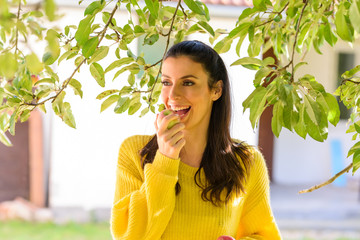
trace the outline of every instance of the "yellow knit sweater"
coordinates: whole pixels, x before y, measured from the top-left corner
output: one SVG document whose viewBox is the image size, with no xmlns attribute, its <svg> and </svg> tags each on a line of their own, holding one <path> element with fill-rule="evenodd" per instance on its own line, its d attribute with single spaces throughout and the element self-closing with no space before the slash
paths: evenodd
<svg viewBox="0 0 360 240">
<path fill-rule="evenodd" d="M 235 197 L 228 203 L 218 207 L 209 202 L 201 200 L 201 189 L 195 184 L 194 175 L 197 169 L 182 163 L 179 159 L 175 160 L 166 157 L 158 151 L 152 164 L 146 164 L 143 170 L 141 166 L 139 151 L 150 140 L 151 136 L 134 136 L 125 140 L 120 147 L 117 169 L 117 175 L 115 195 L 111 218 L 111 230 L 113 239 L 134 240 L 215 240 L 222 235 L 228 235 L 240 239 L 262 239 L 277 240 L 281 238 L 272 213 L 269 202 L 269 183 L 267 170 L 262 156 L 258 151 L 253 150 L 255 163 L 251 169 L 250 176 L 246 184 L 246 194 L 239 197 Z M 178 180 L 182 189 L 179 194 L 175 195 L 175 185 Z"/>
</svg>

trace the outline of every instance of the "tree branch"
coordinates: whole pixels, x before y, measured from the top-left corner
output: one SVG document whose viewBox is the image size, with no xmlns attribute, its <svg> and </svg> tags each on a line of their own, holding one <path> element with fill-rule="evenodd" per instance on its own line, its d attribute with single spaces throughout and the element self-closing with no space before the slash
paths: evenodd
<svg viewBox="0 0 360 240">
<path fill-rule="evenodd" d="M 292 67 L 291 82 L 294 82 L 294 58 L 296 46 L 298 38 L 298 35 L 300 31 L 300 27 L 302 18 L 304 14 L 305 9 L 308 3 L 308 0 L 305 0 L 304 5 L 300 14 L 296 31 L 295 36 L 292 52 L 291 60 L 290 61 L 284 68 L 285 69 L 291 65 Z"/>
<path fill-rule="evenodd" d="M 16 31 L 15 46 L 15 53 L 16 55 L 19 50 L 18 47 L 18 38 L 19 32 L 18 27 L 16 27 Z M 20 16 L 21 6 L 21 0 L 19 0 L 18 10 L 17 15 L 17 24 L 20 20 Z"/>
<path fill-rule="evenodd" d="M 167 53 L 170 42 L 170 38 L 172 30 L 177 13 L 178 10 L 181 5 L 181 0 L 179 0 L 173 16 L 169 31 L 167 34 L 167 40 L 165 50 L 163 56 L 163 57 L 157 64 L 160 62 L 160 67 L 156 78 L 154 84 L 151 89 L 150 91 L 149 102 L 151 104 L 153 92 L 158 81 L 159 77 L 161 73 L 162 63 L 163 65 L 163 59 Z M 150 108 L 150 105 L 149 106 Z"/>
<path fill-rule="evenodd" d="M 282 14 L 282 12 L 286 9 L 289 4 L 289 2 L 283 7 L 283 9 L 279 11 L 281 12 L 271 12 L 272 14 L 276 13 L 277 15 L 277 16 Z M 265 25 L 274 21 L 276 17 L 274 18 L 269 20 L 261 24 L 255 26 L 255 27 L 259 27 Z"/>
<path fill-rule="evenodd" d="M 350 163 L 348 166 L 338 173 L 328 180 L 318 185 L 316 185 L 308 189 L 306 189 L 298 192 L 300 193 L 300 194 L 314 191 L 315 190 L 325 186 L 331 183 L 343 174 L 347 172 L 353 167 L 353 163 Z"/>
<path fill-rule="evenodd" d="M 41 105 L 48 101 L 52 100 L 53 103 L 55 100 L 68 85 L 69 83 L 76 73 L 85 62 L 86 62 L 87 58 L 84 58 L 76 68 L 70 76 L 70 77 L 66 79 L 61 88 L 55 95 L 38 103 L 24 103 L 21 105 L 27 105 L 36 106 Z M 115 13 L 118 8 L 118 4 L 117 4 L 116 4 L 110 16 L 108 21 L 101 32 L 98 33 L 98 37 L 100 37 L 97 47 L 99 46 L 105 35 L 107 29 L 112 20 Z M 120 0 L 118 0 L 118 2 L 116 3 L 120 3 Z"/>
<path fill-rule="evenodd" d="M 145 70 L 146 70 L 153 67 L 157 65 L 163 61 L 163 59 L 160 59 L 160 60 L 153 64 L 149 66 L 145 66 L 144 69 Z"/>
</svg>

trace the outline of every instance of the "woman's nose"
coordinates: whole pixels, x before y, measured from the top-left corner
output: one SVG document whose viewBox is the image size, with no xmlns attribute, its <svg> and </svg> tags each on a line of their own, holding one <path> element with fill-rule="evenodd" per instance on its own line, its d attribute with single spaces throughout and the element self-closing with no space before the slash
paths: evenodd
<svg viewBox="0 0 360 240">
<path fill-rule="evenodd" d="M 181 91 L 178 86 L 174 85 L 171 88 L 169 96 L 170 99 L 177 99 L 181 98 Z"/>
</svg>

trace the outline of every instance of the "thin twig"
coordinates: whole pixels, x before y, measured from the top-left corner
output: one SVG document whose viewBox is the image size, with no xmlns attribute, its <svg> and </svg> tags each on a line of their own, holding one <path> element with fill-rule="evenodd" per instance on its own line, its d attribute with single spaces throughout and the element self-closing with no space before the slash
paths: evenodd
<svg viewBox="0 0 360 240">
<path fill-rule="evenodd" d="M 157 65 L 164 60 L 162 59 L 160 59 L 160 60 L 153 64 L 149 66 L 145 66 L 144 69 L 145 70 L 146 70 L 153 67 Z"/>
<path fill-rule="evenodd" d="M 181 4 L 180 7 L 185 17 L 186 20 L 188 17 L 185 11 L 185 10 Z"/>
<path fill-rule="evenodd" d="M 356 84 L 360 84 L 360 82 L 352 80 L 353 79 L 344 79 L 342 80 L 340 85 L 342 85 L 347 82 L 350 82 Z"/>
<path fill-rule="evenodd" d="M 172 30 L 177 13 L 178 10 L 181 5 L 181 0 L 179 0 L 173 16 L 169 31 L 168 33 L 166 45 L 163 57 L 160 62 L 160 65 L 158 73 L 153 86 L 152 87 L 150 91 L 149 102 L 150 104 L 152 100 L 152 98 L 153 92 L 158 81 L 160 75 L 163 62 L 163 58 L 164 58 L 167 52 L 170 42 L 170 38 Z M 150 105 L 149 106 L 150 108 Z"/>
<path fill-rule="evenodd" d="M 16 55 L 19 50 L 18 47 L 18 39 L 19 31 L 18 27 L 16 27 L 16 31 L 15 46 L 15 53 Z M 20 16 L 21 6 L 21 0 L 19 0 L 18 10 L 17 15 L 17 24 L 20 20 Z"/>
<path fill-rule="evenodd" d="M 75 36 L 71 38 L 66 41 L 65 44 L 66 45 L 70 42 L 75 39 Z"/>
<path fill-rule="evenodd" d="M 265 25 L 274 21 L 277 16 L 282 14 L 282 12 L 286 9 L 289 4 L 289 2 L 283 7 L 283 9 L 279 11 L 281 12 L 272 12 L 273 14 L 276 13 L 277 15 L 276 17 L 265 22 L 261 24 L 255 26 L 255 27 L 259 27 Z"/>
<path fill-rule="evenodd" d="M 299 190 L 299 194 L 311 192 L 315 190 L 325 186 L 331 183 L 338 178 L 338 177 L 347 172 L 353 167 L 353 163 L 350 163 L 348 166 L 338 173 L 328 180 L 318 185 L 316 185 L 308 189 L 307 189 L 300 191 Z"/>
<path fill-rule="evenodd" d="M 292 68 L 291 81 L 292 83 L 294 80 L 294 60 L 295 50 L 298 38 L 298 35 L 300 31 L 300 27 L 302 18 L 306 7 L 308 3 L 308 0 L 306 0 L 302 9 L 299 19 L 295 36 L 292 52 L 292 55 L 291 60 L 287 66 L 289 66 L 291 63 Z"/>
</svg>

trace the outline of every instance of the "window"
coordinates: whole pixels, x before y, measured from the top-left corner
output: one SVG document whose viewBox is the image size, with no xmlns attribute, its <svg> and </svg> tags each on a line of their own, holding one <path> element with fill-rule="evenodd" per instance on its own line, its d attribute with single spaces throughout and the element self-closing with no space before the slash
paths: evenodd
<svg viewBox="0 0 360 240">
<path fill-rule="evenodd" d="M 349 70 L 355 67 L 355 54 L 353 53 L 339 53 L 338 55 L 337 72 L 338 70 L 337 77 L 337 87 L 340 86 L 342 79 L 341 81 L 341 76 L 344 72 Z M 342 119 L 346 120 L 350 117 L 351 113 L 351 109 L 347 109 L 347 107 L 341 102 L 339 102 L 340 111 L 340 119 Z M 336 98 L 338 98 L 338 102 L 339 101 L 339 97 Z"/>
</svg>

